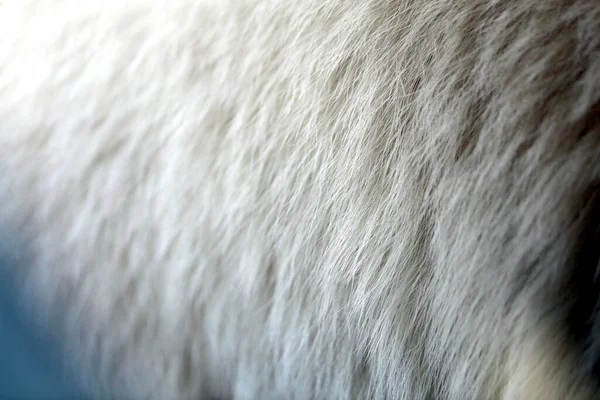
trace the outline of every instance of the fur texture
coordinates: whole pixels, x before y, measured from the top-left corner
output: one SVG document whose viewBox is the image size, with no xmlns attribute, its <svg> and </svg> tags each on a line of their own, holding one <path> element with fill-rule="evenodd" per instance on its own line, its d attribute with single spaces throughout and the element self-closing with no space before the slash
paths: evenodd
<svg viewBox="0 0 600 400">
<path fill-rule="evenodd" d="M 77 378 L 97 399 L 451 399 L 588 399 L 597 389 L 589 374 L 580 373 L 583 353 L 566 324 L 580 293 L 570 283 L 578 268 L 590 268 L 593 281 L 597 264 L 581 267 L 579 245 L 586 240 L 599 177 L 600 3 L 596 0 L 301 0 L 4 0 L 0 1 L 0 219 L 19 255 L 20 268 L 2 273 L 16 285 L 44 328 L 55 333 Z"/>
</svg>

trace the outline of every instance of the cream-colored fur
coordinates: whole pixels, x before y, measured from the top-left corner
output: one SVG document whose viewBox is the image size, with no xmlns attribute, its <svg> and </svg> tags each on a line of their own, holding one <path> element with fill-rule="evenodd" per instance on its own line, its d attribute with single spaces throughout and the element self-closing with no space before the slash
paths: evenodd
<svg viewBox="0 0 600 400">
<path fill-rule="evenodd" d="M 363 0 L 2 0 L 0 8 L 0 221 L 20 262 L 14 270 L 4 271 L 47 330 L 57 333 L 73 372 L 88 392 L 100 399 L 457 399 L 586 399 L 594 385 L 577 374 L 579 358 L 566 333 L 561 291 L 572 268 L 570 260 L 586 223 L 581 211 L 600 176 L 598 108 L 600 97 L 600 3 L 594 0 Z"/>
</svg>

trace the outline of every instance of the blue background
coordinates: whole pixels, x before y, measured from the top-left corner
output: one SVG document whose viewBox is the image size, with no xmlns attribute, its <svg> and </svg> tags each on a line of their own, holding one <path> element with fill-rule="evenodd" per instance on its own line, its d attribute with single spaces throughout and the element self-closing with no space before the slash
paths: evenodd
<svg viewBox="0 0 600 400">
<path fill-rule="evenodd" d="M 33 325 L 18 306 L 12 289 L 5 278 L 0 284 L 0 400 L 60 400 L 83 399 L 76 387 L 62 377 L 63 366 L 51 343 L 32 327 Z M 8 268 L 7 262 L 0 260 L 0 270 Z"/>
</svg>

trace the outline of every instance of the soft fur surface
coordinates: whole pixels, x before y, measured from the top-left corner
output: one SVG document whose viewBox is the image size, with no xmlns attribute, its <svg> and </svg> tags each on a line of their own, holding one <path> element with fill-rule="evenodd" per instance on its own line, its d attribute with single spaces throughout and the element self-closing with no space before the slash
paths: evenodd
<svg viewBox="0 0 600 400">
<path fill-rule="evenodd" d="M 449 399 L 588 399 L 597 387 L 582 367 L 588 322 L 570 319 L 574 309 L 594 308 L 594 284 L 583 294 L 580 284 L 594 281 L 598 258 L 581 258 L 595 246 L 593 219 L 600 175 L 600 3 L 596 0 L 301 0 L 0 0 L 0 223 L 11 239 L 20 267 L 2 273 L 16 285 L 44 328 L 55 333 L 78 380 L 97 399 Z M 568 329 L 581 322 L 583 337 Z"/>
</svg>

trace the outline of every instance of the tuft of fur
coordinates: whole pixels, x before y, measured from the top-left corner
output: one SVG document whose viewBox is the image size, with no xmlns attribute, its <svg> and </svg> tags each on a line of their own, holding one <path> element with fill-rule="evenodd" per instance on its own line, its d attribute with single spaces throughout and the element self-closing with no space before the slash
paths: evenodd
<svg viewBox="0 0 600 400">
<path fill-rule="evenodd" d="M 352 0 L 1 0 L 0 7 L 0 222 L 12 232 L 21 261 L 18 269 L 2 273 L 14 282 L 42 325 L 56 334 L 73 371 L 86 390 L 100 399 L 448 399 L 587 399 L 597 390 L 591 380 L 577 373 L 580 359 L 565 327 L 565 295 L 574 253 L 586 228 L 587 205 L 600 179 L 600 3 L 595 0 Z"/>
</svg>

